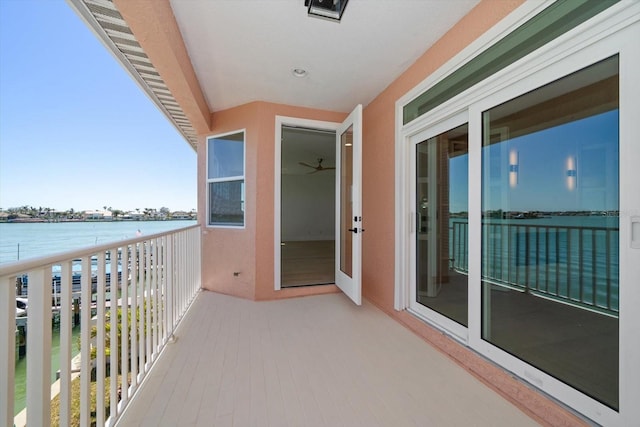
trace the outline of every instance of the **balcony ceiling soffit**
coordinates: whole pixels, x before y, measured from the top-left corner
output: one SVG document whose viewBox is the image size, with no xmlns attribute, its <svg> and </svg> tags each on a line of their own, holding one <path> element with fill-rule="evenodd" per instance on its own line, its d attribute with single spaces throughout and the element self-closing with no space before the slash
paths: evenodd
<svg viewBox="0 0 640 427">
<path fill-rule="evenodd" d="M 86 9 L 82 10 L 78 1 L 72 0 L 74 5 L 102 40 L 112 51 L 137 82 L 193 148 L 195 150 L 197 146 L 197 133 L 180 106 L 134 36 L 114 4 L 109 0 L 80 0 Z"/>
<path fill-rule="evenodd" d="M 357 103 L 368 104 L 477 4 L 479 0 L 351 0 L 340 23 L 308 17 L 302 0 L 215 0 L 169 0 L 197 76 L 211 111 L 217 111 L 257 100 L 344 112 L 350 111 Z M 293 68 L 303 68 L 309 72 L 305 79 L 292 76 Z"/>
</svg>

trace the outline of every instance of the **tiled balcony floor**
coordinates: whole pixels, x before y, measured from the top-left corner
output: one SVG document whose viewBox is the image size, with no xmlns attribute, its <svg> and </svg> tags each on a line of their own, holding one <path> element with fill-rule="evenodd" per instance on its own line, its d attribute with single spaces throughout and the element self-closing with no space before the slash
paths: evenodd
<svg viewBox="0 0 640 427">
<path fill-rule="evenodd" d="M 537 425 L 529 417 L 411 332 L 366 301 L 357 308 L 342 293 L 268 302 L 255 302 L 202 291 L 177 330 L 178 342 L 168 345 L 121 421 L 120 426 L 296 426 L 518 426 Z"/>
</svg>

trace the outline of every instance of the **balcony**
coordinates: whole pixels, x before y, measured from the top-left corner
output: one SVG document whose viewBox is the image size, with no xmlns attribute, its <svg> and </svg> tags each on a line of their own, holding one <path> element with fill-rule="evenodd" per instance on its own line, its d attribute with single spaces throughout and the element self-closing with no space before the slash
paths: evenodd
<svg viewBox="0 0 640 427">
<path fill-rule="evenodd" d="M 230 425 L 469 425 L 535 425 L 533 420 L 459 366 L 371 304 L 356 308 L 343 294 L 333 294 L 268 302 L 255 302 L 199 290 L 200 278 L 199 226 L 4 266 L 0 269 L 2 312 L 0 331 L 3 350 L 0 354 L 0 406 L 2 425 L 50 425 L 52 412 L 59 425 Z M 24 277 L 28 285 L 26 407 L 14 419 L 16 343 L 14 306 L 16 277 Z M 52 349 L 52 318 L 59 323 L 59 356 Z M 81 292 L 74 292 L 74 277 L 80 275 Z M 74 331 L 79 332 L 79 350 L 74 354 Z M 112 307 L 120 307 L 119 316 L 110 316 Z M 52 382 L 52 374 L 59 367 L 59 379 Z M 72 415 L 79 402 L 79 418 Z M 130 316 L 121 315 L 126 305 Z"/>
</svg>

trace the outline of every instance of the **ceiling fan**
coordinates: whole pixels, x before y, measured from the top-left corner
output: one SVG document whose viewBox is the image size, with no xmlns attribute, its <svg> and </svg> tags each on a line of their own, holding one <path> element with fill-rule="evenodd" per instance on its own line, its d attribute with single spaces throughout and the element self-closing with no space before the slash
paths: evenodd
<svg viewBox="0 0 640 427">
<path fill-rule="evenodd" d="M 314 169 L 313 173 L 312 171 L 308 173 L 311 174 L 327 170 L 333 170 L 336 168 L 334 167 L 326 167 L 322 166 L 323 158 L 318 158 L 318 164 L 317 166 L 313 166 L 307 163 L 303 162 L 299 162 L 300 165 Z"/>
</svg>

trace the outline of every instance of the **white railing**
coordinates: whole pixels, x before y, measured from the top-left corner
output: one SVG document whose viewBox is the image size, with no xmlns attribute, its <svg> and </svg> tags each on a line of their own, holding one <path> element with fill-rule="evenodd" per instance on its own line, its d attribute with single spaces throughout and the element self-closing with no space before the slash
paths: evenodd
<svg viewBox="0 0 640 427">
<path fill-rule="evenodd" d="M 115 424 L 163 348 L 173 337 L 173 332 L 200 288 L 200 232 L 199 225 L 181 229 L 36 259 L 7 264 L 0 267 L 0 426 L 47 426 L 51 424 L 52 406 L 59 417 L 59 425 L 91 426 L 93 412 L 97 426 Z M 16 318 L 16 283 L 26 284 L 28 301 L 26 325 L 20 331 L 26 331 L 26 408 L 14 418 L 16 347 L 17 322 L 25 323 L 23 318 Z M 59 323 L 59 380 L 52 385 L 52 322 Z M 80 328 L 80 354 L 73 355 L 74 333 Z M 80 402 L 80 420 L 72 420 L 72 402 Z M 91 400 L 96 400 L 96 407 L 91 407 Z"/>
</svg>

